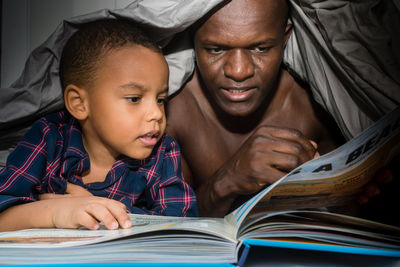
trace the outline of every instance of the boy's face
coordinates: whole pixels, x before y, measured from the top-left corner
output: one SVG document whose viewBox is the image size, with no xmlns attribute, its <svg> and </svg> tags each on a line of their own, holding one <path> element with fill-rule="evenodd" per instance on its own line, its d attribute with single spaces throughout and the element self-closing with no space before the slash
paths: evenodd
<svg viewBox="0 0 400 267">
<path fill-rule="evenodd" d="M 142 46 L 135 46 L 131 45 L 111 51 L 99 62 L 93 84 L 88 88 L 88 99 L 89 115 L 86 123 L 84 140 L 90 138 L 90 143 L 96 144 L 98 152 L 104 149 L 116 158 L 121 154 L 137 159 L 142 159 L 149 156 L 155 144 L 161 137 L 165 130 L 166 122 L 164 107 L 164 102 L 167 96 L 169 70 L 163 55 Z"/>
<path fill-rule="evenodd" d="M 286 34 L 286 5 L 285 0 L 233 0 L 210 17 L 196 32 L 194 40 L 198 69 L 206 88 L 217 105 L 228 114 L 235 116 L 249 116 L 257 109 L 267 96 L 274 92 L 282 58 L 285 41 L 289 35 L 289 29 Z"/>
</svg>

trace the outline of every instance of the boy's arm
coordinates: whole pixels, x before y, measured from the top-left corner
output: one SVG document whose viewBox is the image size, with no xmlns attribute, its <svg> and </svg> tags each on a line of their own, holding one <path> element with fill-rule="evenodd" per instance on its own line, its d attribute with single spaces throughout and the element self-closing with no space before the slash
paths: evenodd
<svg viewBox="0 0 400 267">
<path fill-rule="evenodd" d="M 41 178 L 46 176 L 47 168 L 53 164 L 57 154 L 56 150 L 57 148 L 57 134 L 50 134 L 53 129 L 47 124 L 46 120 L 40 120 L 34 124 L 8 158 L 6 167 L 0 171 L 0 231 L 13 230 L 35 227 L 54 227 L 75 228 L 84 226 L 90 229 L 95 229 L 99 227 L 98 221 L 103 222 L 108 229 L 115 229 L 119 225 L 126 227 L 131 225 L 129 218 L 126 213 L 125 206 L 117 201 L 92 196 L 76 197 L 65 199 L 53 199 L 37 201 L 39 192 L 44 185 Z"/>
<path fill-rule="evenodd" d="M 88 196 L 92 196 L 94 195 L 84 188 L 78 185 L 73 184 L 69 182 L 67 182 L 65 193 L 66 194 L 58 194 L 48 193 L 40 194 L 39 196 L 39 200 L 52 199 L 56 198 L 71 197 L 79 197 Z"/>
<path fill-rule="evenodd" d="M 53 227 L 52 221 L 50 215 L 51 213 L 48 206 L 49 201 L 37 201 L 39 202 L 34 202 L 13 206 L 7 209 L 0 213 L 0 231 L 9 231 L 23 229 L 32 228 L 49 227 Z"/>
<path fill-rule="evenodd" d="M 92 230 L 99 229 L 99 222 L 103 222 L 107 229 L 117 229 L 119 225 L 123 228 L 127 228 L 131 227 L 131 223 L 126 211 L 125 205 L 115 200 L 99 197 L 91 196 L 87 197 L 55 198 L 16 205 L 7 209 L 0 213 L 0 231 L 7 231 L 31 228 L 74 228 L 85 227 Z"/>
<path fill-rule="evenodd" d="M 24 228 L 39 225 L 36 221 L 31 223 L 30 218 L 35 219 L 46 220 L 45 212 L 49 209 L 40 209 L 41 205 L 36 208 L 37 204 L 30 203 L 37 199 L 37 192 L 41 185 L 41 177 L 45 177 L 47 162 L 51 156 L 47 149 L 47 133 L 52 132 L 44 120 L 39 120 L 33 124 L 31 128 L 25 135 L 11 154 L 7 157 L 7 165 L 0 172 L 0 230 L 4 231 Z M 52 146 L 53 150 L 57 147 Z"/>
</svg>

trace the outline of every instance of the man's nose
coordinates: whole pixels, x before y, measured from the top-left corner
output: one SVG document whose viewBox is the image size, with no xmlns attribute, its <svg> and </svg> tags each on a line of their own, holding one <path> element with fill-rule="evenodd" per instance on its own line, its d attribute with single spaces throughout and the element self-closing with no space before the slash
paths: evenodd
<svg viewBox="0 0 400 267">
<path fill-rule="evenodd" d="M 254 64 L 251 56 L 251 52 L 244 49 L 234 49 L 228 52 L 227 59 L 224 65 L 224 72 L 225 76 L 238 82 L 246 80 L 254 75 Z"/>
</svg>

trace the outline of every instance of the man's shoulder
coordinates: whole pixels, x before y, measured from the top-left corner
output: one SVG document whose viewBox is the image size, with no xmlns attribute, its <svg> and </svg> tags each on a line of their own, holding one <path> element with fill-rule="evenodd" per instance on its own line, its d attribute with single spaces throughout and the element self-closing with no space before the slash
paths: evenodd
<svg viewBox="0 0 400 267">
<path fill-rule="evenodd" d="M 284 68 L 282 68 L 281 73 L 281 79 L 283 82 L 285 88 L 290 92 L 294 90 L 295 92 L 307 95 L 308 94 L 310 94 L 309 85 L 304 81 L 300 79 L 295 75 Z"/>
<path fill-rule="evenodd" d="M 292 112 L 298 109 L 300 109 L 296 111 L 310 111 L 314 108 L 315 104 L 317 104 L 313 97 L 310 87 L 306 82 L 299 79 L 294 75 L 285 69 L 282 69 L 281 75 L 280 86 L 280 92 L 276 95 L 280 95 L 284 101 L 288 103 L 292 103 L 292 104 L 288 111 Z"/>
<path fill-rule="evenodd" d="M 331 150 L 338 145 L 342 144 L 344 140 L 339 128 L 333 118 L 314 98 L 309 85 L 298 79 L 293 75 L 286 70 L 286 78 L 289 82 L 288 93 L 290 99 L 286 99 L 289 104 L 290 108 L 286 110 L 286 114 L 300 114 L 304 115 L 300 118 L 296 116 L 296 122 L 299 122 L 299 129 L 311 139 L 319 142 L 320 152 L 324 153 Z"/>
<path fill-rule="evenodd" d="M 173 95 L 171 97 L 168 103 L 168 110 L 172 110 L 176 111 L 187 110 L 188 107 L 195 108 L 197 101 L 197 97 L 198 93 L 197 93 L 200 89 L 199 84 L 196 77 L 192 77 L 182 88 Z"/>
<path fill-rule="evenodd" d="M 201 89 L 199 84 L 196 78 L 193 78 L 188 82 L 176 93 L 172 96 L 168 102 L 167 107 L 167 132 L 173 137 L 178 139 L 176 131 L 183 132 L 187 127 L 191 127 L 194 125 L 189 122 L 195 122 L 197 123 L 202 121 L 199 117 L 207 104 L 202 102 Z"/>
<path fill-rule="evenodd" d="M 278 89 L 274 96 L 274 98 L 270 105 L 270 109 L 266 118 L 267 122 L 280 126 L 298 129 L 307 136 L 311 137 L 313 133 L 319 132 L 320 123 L 319 122 L 315 111 L 316 105 L 308 86 L 304 83 L 300 81 L 286 70 L 282 69 L 279 81 Z M 303 114 L 300 117 L 295 114 Z"/>
</svg>

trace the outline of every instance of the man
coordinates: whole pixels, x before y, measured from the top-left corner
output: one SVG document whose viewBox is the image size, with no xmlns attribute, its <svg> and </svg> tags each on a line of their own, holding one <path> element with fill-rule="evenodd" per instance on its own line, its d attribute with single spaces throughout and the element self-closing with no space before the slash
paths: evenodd
<svg viewBox="0 0 400 267">
<path fill-rule="evenodd" d="M 194 188 L 197 194 L 200 214 L 207 216 L 223 216 L 236 205 L 235 201 L 241 203 L 241 198 L 255 193 L 267 185 L 272 183 L 294 168 L 318 155 L 328 152 L 343 142 L 342 136 L 330 117 L 313 100 L 306 88 L 299 84 L 282 66 L 282 57 L 285 45 L 291 33 L 291 25 L 287 23 L 288 7 L 285 0 L 233 0 L 210 16 L 194 33 L 194 46 L 196 55 L 197 67 L 191 79 L 178 94 L 171 99 L 168 106 L 167 132 L 176 139 L 182 148 L 184 177 Z"/>
<path fill-rule="evenodd" d="M 210 216 L 217 215 L 221 216 L 228 212 L 234 201 L 241 202 L 241 196 L 249 196 L 296 166 L 313 157 L 316 149 L 323 154 L 344 141 L 331 120 L 313 100 L 306 89 L 299 85 L 280 65 L 283 47 L 290 33 L 290 26 L 286 28 L 286 3 L 282 1 L 258 1 L 233 0 L 223 7 L 200 27 L 195 36 L 198 67 L 191 80 L 180 93 L 173 98 L 169 105 L 168 132 L 180 141 L 183 151 L 184 177 L 197 189 L 202 214 Z M 49 79 L 46 72 L 57 64 L 61 35 L 65 40 L 71 32 L 70 26 L 81 23 L 79 17 L 62 24 L 47 42 L 31 56 L 26 69 L 15 90 L 1 90 L 2 110 L 9 111 L 0 113 L 7 122 L 5 128 L 15 124 L 18 119 L 25 121 L 34 114 L 42 114 L 55 107 L 55 103 L 62 104 L 57 96 L 43 98 L 43 92 L 58 91 L 59 81 L 57 74 Z M 133 3 L 129 9 L 129 16 L 142 18 L 144 7 L 149 18 L 148 25 L 162 25 L 176 33 L 184 29 L 183 25 L 189 25 L 217 4 L 219 0 L 200 1 L 170 1 L 164 2 L 144 1 Z M 98 19 L 104 16 L 127 15 L 123 9 L 107 13 L 101 12 L 92 15 L 91 19 Z M 357 76 L 353 83 L 361 79 L 373 87 L 375 80 L 368 68 L 362 67 L 364 71 L 373 81 Z M 165 17 L 169 18 L 168 13 L 181 18 L 171 25 L 164 25 Z M 156 30 L 153 36 L 162 40 L 166 35 Z M 180 73 L 183 63 L 178 63 L 179 67 L 172 68 L 172 73 Z M 81 195 L 81 190 L 71 188 L 70 195 Z M 374 186 L 364 201 L 377 192 Z M 379 99 L 371 100 L 363 90 L 362 96 L 366 95 L 368 104 Z M 165 8 L 147 8 L 152 5 L 157 6 L 165 3 Z M 18 98 L 26 95 L 39 97 L 27 99 Z M 377 107 L 386 107 L 385 102 L 378 102 Z M 222 92 L 230 94 L 230 98 L 223 98 Z M 169 10 L 162 15 L 158 14 L 159 10 Z M 311 140 L 317 143 L 319 147 L 313 147 Z M 22 93 L 28 88 L 30 94 Z M 177 60 L 173 57 L 170 66 Z M 354 60 L 359 61 L 357 52 Z M 372 66 L 368 61 L 364 65 Z M 179 16 L 175 11 L 182 11 Z M 186 77 L 186 73 L 179 76 Z"/>
</svg>

